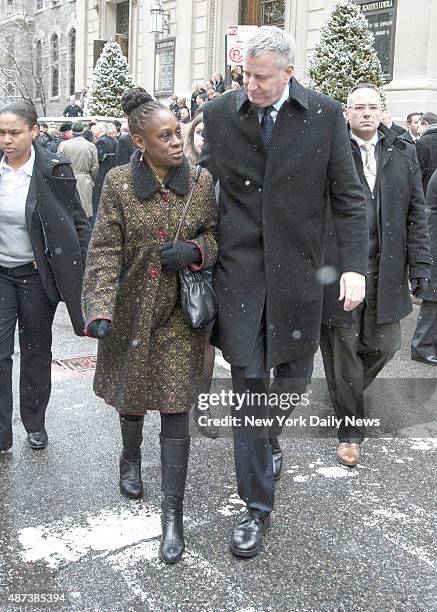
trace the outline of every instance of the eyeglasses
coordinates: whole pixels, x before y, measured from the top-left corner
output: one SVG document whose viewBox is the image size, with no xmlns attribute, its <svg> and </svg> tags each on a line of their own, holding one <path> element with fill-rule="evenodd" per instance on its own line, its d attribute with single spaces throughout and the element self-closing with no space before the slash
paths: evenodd
<svg viewBox="0 0 437 612">
<path fill-rule="evenodd" d="M 365 105 L 361 104 L 357 104 L 355 105 L 347 107 L 357 112 L 364 112 L 367 108 L 372 114 L 381 110 L 381 106 L 376 104 Z"/>
</svg>

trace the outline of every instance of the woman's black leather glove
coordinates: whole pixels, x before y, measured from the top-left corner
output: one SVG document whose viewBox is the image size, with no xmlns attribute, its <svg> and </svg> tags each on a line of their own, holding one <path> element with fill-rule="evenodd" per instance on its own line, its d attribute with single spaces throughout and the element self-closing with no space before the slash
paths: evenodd
<svg viewBox="0 0 437 612">
<path fill-rule="evenodd" d="M 198 248 L 193 243 L 178 241 L 174 247 L 172 242 L 165 243 L 162 247 L 159 248 L 161 259 L 162 268 L 168 272 L 176 272 L 192 264 L 197 264 L 201 262 L 201 254 Z"/>
<path fill-rule="evenodd" d="M 112 330 L 112 322 L 106 319 L 96 319 L 89 324 L 86 331 L 88 336 L 97 339 L 102 339 L 110 334 Z"/>
</svg>

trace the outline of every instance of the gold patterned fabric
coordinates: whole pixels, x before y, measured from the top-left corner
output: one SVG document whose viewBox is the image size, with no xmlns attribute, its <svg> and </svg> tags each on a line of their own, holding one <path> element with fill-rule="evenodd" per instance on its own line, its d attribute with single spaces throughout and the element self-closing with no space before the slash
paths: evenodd
<svg viewBox="0 0 437 612">
<path fill-rule="evenodd" d="M 174 238 L 188 193 L 193 183 L 194 171 L 186 162 L 173 173 L 166 192 L 162 193 L 149 169 L 138 156 L 131 164 L 112 169 L 106 177 L 96 222 L 89 248 L 83 286 L 82 302 L 84 318 L 87 323 L 97 318 L 107 318 L 113 321 L 113 333 L 99 342 L 97 364 L 94 382 L 95 393 L 120 412 L 130 414 L 145 414 L 147 410 L 175 413 L 189 410 L 192 398 L 201 379 L 203 362 L 204 330 L 194 330 L 185 323 L 180 303 L 180 291 L 177 273 L 168 273 L 161 269 L 159 247 Z M 216 230 L 216 209 L 212 180 L 207 171 L 202 171 L 180 236 L 180 240 L 194 240 L 202 251 L 204 267 L 210 267 L 215 263 L 217 255 Z"/>
</svg>

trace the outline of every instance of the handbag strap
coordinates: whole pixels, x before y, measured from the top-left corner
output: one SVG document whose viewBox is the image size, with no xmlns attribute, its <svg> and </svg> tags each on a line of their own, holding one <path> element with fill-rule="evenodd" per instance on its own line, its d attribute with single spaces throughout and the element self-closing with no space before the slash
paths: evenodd
<svg viewBox="0 0 437 612">
<path fill-rule="evenodd" d="M 177 231 L 175 237 L 173 241 L 173 247 L 179 239 L 179 236 L 182 226 L 184 220 L 192 199 L 194 191 L 196 187 L 199 178 L 201 174 L 202 168 L 198 163 L 196 167 L 194 179 L 194 183 L 190 192 L 183 210 Z"/>
</svg>

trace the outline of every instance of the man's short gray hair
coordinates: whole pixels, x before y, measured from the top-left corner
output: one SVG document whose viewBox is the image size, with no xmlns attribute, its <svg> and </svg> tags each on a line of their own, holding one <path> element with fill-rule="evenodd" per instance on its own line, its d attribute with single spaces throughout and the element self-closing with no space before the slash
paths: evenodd
<svg viewBox="0 0 437 612">
<path fill-rule="evenodd" d="M 107 123 L 105 122 L 99 122 L 95 125 L 95 129 L 101 134 L 107 134 L 108 128 Z"/>
<path fill-rule="evenodd" d="M 247 39 L 244 45 L 243 51 L 244 57 L 254 57 L 259 56 L 267 52 L 272 52 L 278 54 L 278 63 L 282 66 L 286 66 L 290 64 L 294 64 L 295 58 L 295 42 L 292 36 L 280 28 L 272 26 L 262 26 Z"/>
</svg>

